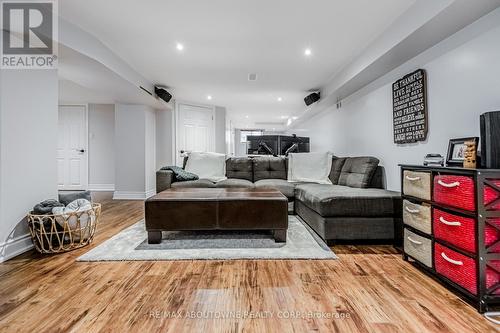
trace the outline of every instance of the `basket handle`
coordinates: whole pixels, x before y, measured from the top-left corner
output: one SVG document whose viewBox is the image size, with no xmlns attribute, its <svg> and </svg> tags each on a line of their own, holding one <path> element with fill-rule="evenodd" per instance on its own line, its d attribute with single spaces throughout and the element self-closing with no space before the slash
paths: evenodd
<svg viewBox="0 0 500 333">
<path fill-rule="evenodd" d="M 441 254 L 442 258 L 451 263 L 455 265 L 463 266 L 463 262 L 462 261 L 454 260 L 450 258 L 443 252 L 441 252 Z"/>
<path fill-rule="evenodd" d="M 411 177 L 407 175 L 406 174 L 405 178 L 410 181 L 417 181 L 421 179 L 421 177 Z"/>
<path fill-rule="evenodd" d="M 453 222 L 448 221 L 441 216 L 439 219 L 440 222 L 446 225 L 451 226 L 461 226 L 461 223 L 457 221 L 453 221 Z"/>
<path fill-rule="evenodd" d="M 457 181 L 452 183 L 446 183 L 439 179 L 438 182 L 438 184 L 442 186 L 447 188 L 451 188 L 460 186 L 460 182 Z"/>
<path fill-rule="evenodd" d="M 411 242 L 417 245 L 422 245 L 423 243 L 419 241 L 417 241 L 413 239 L 409 236 L 407 236 L 407 239 Z"/>
<path fill-rule="evenodd" d="M 420 210 L 418 209 L 412 209 L 407 206 L 405 206 L 405 210 L 410 213 L 412 214 L 416 214 L 420 212 Z"/>
</svg>

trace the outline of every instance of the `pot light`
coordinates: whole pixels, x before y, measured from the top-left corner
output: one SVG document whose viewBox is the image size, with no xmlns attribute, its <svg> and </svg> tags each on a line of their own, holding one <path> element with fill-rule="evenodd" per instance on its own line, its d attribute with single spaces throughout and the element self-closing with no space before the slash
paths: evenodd
<svg viewBox="0 0 500 333">
<path fill-rule="evenodd" d="M 244 117 L 247 119 L 250 117 L 247 115 Z"/>
<path fill-rule="evenodd" d="M 210 100 L 212 100 L 212 96 L 211 95 L 207 95 L 207 99 Z"/>
<path fill-rule="evenodd" d="M 184 48 L 183 44 L 179 43 L 176 44 L 176 49 L 180 51 L 182 51 Z"/>
<path fill-rule="evenodd" d="M 279 102 L 283 101 L 282 100 L 282 97 L 278 97 L 277 100 Z"/>
<path fill-rule="evenodd" d="M 306 48 L 304 52 L 305 55 L 307 56 L 311 56 L 312 54 L 312 52 L 310 48 Z"/>
</svg>

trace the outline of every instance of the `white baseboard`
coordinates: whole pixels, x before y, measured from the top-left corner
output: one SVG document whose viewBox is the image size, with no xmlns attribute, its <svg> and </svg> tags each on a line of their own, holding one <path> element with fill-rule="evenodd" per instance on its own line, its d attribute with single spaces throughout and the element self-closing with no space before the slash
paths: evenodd
<svg viewBox="0 0 500 333">
<path fill-rule="evenodd" d="M 12 239 L 9 239 L 0 245 L 0 263 L 8 260 L 14 257 L 32 249 L 34 247 L 31 238 L 30 234 L 25 234 Z"/>
<path fill-rule="evenodd" d="M 113 199 L 116 200 L 144 200 L 156 194 L 156 190 L 150 190 L 146 192 L 132 191 L 115 191 L 113 195 Z"/>
<path fill-rule="evenodd" d="M 115 185 L 113 184 L 89 184 L 88 186 L 88 190 L 91 191 L 101 191 L 114 192 L 115 190 Z"/>
</svg>

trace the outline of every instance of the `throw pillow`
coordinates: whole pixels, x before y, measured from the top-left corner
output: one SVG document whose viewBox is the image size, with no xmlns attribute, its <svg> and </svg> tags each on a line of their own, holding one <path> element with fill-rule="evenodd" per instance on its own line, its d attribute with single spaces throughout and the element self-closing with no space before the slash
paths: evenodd
<svg viewBox="0 0 500 333">
<path fill-rule="evenodd" d="M 187 161 L 186 165 L 185 170 L 191 173 L 195 174 L 201 179 L 207 179 L 214 182 L 218 182 L 227 179 L 225 174 L 226 164 L 226 158 L 225 154 L 212 153 L 208 152 L 191 152 Z"/>
<path fill-rule="evenodd" d="M 59 202 L 60 202 L 65 206 L 66 206 L 70 203 L 78 199 L 85 199 L 89 201 L 93 201 L 91 199 L 91 195 L 90 191 L 85 191 L 83 192 L 78 192 L 66 194 L 63 193 L 59 194 Z"/>
<path fill-rule="evenodd" d="M 321 184 L 332 184 L 328 176 L 330 174 L 332 162 L 332 154 L 327 152 L 325 153 L 291 153 L 288 157 L 288 182 L 309 182 Z"/>
<path fill-rule="evenodd" d="M 168 166 L 166 167 L 162 167 L 161 170 L 169 170 L 173 172 L 174 174 L 175 181 L 179 182 L 184 181 L 192 181 L 200 179 L 197 175 L 186 171 L 180 167 L 176 166 Z"/>
</svg>

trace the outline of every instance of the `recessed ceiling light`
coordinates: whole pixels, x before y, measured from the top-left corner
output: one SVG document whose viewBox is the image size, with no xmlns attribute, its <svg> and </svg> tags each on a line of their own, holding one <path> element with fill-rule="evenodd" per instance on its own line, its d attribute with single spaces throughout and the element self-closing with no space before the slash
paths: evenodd
<svg viewBox="0 0 500 333">
<path fill-rule="evenodd" d="M 277 100 L 279 102 L 283 101 L 282 100 L 282 97 L 278 97 Z"/>
<path fill-rule="evenodd" d="M 247 119 L 250 117 L 247 115 L 244 117 Z"/>
<path fill-rule="evenodd" d="M 210 100 L 212 100 L 212 96 L 211 95 L 207 95 L 207 99 Z"/>
<path fill-rule="evenodd" d="M 308 56 L 312 55 L 312 52 L 310 48 L 306 48 L 304 52 L 305 55 Z"/>
<path fill-rule="evenodd" d="M 176 44 L 176 49 L 180 51 L 182 51 L 184 48 L 183 44 L 179 43 Z"/>
</svg>

